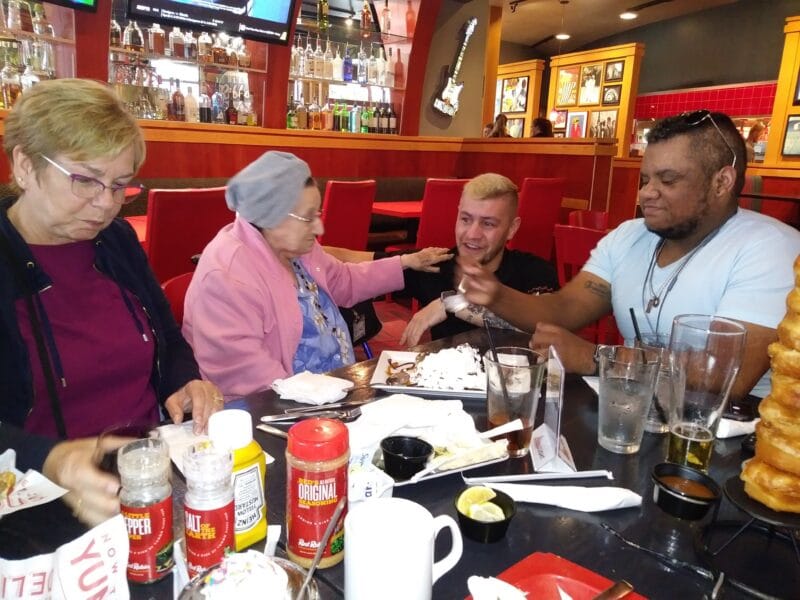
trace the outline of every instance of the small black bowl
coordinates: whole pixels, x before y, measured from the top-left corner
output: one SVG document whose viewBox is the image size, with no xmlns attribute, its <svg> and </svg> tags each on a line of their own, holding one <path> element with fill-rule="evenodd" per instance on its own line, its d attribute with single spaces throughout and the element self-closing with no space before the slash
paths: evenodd
<svg viewBox="0 0 800 600">
<path fill-rule="evenodd" d="M 712 478 L 700 471 L 687 466 L 671 463 L 660 463 L 654 467 L 651 476 L 654 482 L 653 497 L 654 502 L 663 510 L 673 516 L 688 520 L 697 520 L 703 518 L 707 513 L 710 507 L 719 502 L 721 495 L 721 488 Z"/>
<path fill-rule="evenodd" d="M 505 515 L 505 519 L 501 521 L 489 522 L 478 521 L 462 513 L 456 508 L 456 512 L 460 530 L 465 537 L 481 543 L 491 543 L 496 542 L 503 538 L 516 511 L 515 502 L 510 496 L 500 490 L 494 490 L 496 495 L 489 501 L 500 507 Z M 459 498 L 467 488 L 463 488 L 457 495 L 454 502 L 456 506 Z"/>
<path fill-rule="evenodd" d="M 391 436 L 383 439 L 380 444 L 383 455 L 384 467 L 385 472 L 397 481 L 407 480 L 425 467 L 433 452 L 433 448 L 431 444 L 419 438 L 408 436 Z"/>
</svg>

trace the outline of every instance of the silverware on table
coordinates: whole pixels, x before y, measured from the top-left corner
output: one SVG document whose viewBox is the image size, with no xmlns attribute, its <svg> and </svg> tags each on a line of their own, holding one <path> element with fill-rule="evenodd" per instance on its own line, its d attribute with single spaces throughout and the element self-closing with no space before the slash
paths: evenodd
<svg viewBox="0 0 800 600">
<path fill-rule="evenodd" d="M 371 401 L 371 400 L 366 400 L 346 401 L 326 404 L 322 405 L 296 408 L 289 408 L 284 411 L 285 414 L 294 414 L 311 413 L 335 409 L 347 409 L 361 406 Z"/>
<path fill-rule="evenodd" d="M 276 427 L 261 423 L 261 424 L 256 425 L 256 428 L 267 433 L 284 439 L 288 439 L 288 433 Z"/>
<path fill-rule="evenodd" d="M 345 421 L 353 420 L 362 414 L 359 406 L 348 410 L 322 410 L 314 412 L 292 413 L 283 413 L 279 414 L 262 416 L 259 420 L 263 423 L 290 421 L 307 418 L 336 418 Z"/>
</svg>

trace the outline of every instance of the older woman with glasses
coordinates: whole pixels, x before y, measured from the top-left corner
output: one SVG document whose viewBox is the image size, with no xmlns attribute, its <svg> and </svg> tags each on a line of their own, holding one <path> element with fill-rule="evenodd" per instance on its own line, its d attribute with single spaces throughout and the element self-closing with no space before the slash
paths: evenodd
<svg viewBox="0 0 800 600">
<path fill-rule="evenodd" d="M 95 524 L 118 512 L 118 478 L 95 467 L 99 456 L 120 446 L 126 440 L 96 436 L 129 422 L 158 424 L 163 410 L 174 422 L 181 422 L 185 410 L 192 412 L 195 430 L 203 430 L 210 414 L 221 407 L 222 399 L 216 387 L 200 380 L 199 370 L 131 227 L 116 217 L 123 203 L 142 188 L 132 181 L 145 156 L 145 143 L 138 125 L 109 87 L 87 80 L 65 79 L 43 82 L 22 95 L 5 120 L 4 149 L 9 160 L 15 196 L 0 201 L 0 435 L 0 450 L 15 448 L 19 469 L 35 468 L 69 491 L 64 500 L 84 523 Z"/>
<path fill-rule="evenodd" d="M 325 252 L 315 239 L 325 231 L 320 218 L 321 197 L 307 164 L 292 154 L 269 151 L 229 180 L 226 196 L 229 207 L 237 212 L 234 223 L 223 228 L 204 250 L 186 296 L 183 331 L 194 350 L 204 376 L 220 387 L 227 399 L 270 388 L 273 380 L 304 371 L 323 372 L 352 363 L 354 359 L 349 330 L 337 306 L 350 306 L 362 300 L 403 288 L 403 268 L 437 272 L 436 264 L 453 256 L 441 247 L 369 262 L 343 263 Z"/>
</svg>

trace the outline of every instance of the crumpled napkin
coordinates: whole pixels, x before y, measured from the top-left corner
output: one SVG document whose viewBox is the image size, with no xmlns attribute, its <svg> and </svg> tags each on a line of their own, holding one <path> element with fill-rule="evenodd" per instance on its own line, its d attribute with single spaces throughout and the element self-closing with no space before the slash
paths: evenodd
<svg viewBox="0 0 800 600">
<path fill-rule="evenodd" d="M 282 399 L 290 399 L 298 402 L 316 405 L 320 405 L 342 399 L 347 395 L 347 391 L 354 386 L 353 381 L 305 371 L 284 379 L 276 379 L 272 384 L 272 389 L 279 394 Z"/>
<path fill-rule="evenodd" d="M 749 421 L 739 421 L 731 419 L 722 418 L 720 421 L 717 432 L 716 437 L 721 439 L 746 435 L 754 432 L 756 425 L 760 420 L 759 418 Z"/>
<path fill-rule="evenodd" d="M 583 512 L 595 512 L 640 506 L 643 498 L 634 492 L 625 488 L 615 487 L 554 486 L 523 484 L 503 484 L 495 483 L 490 487 L 504 492 L 518 502 L 524 502 L 551 505 Z"/>
<path fill-rule="evenodd" d="M 526 600 L 528 594 L 520 590 L 514 586 L 502 580 L 492 577 L 470 576 L 467 581 L 468 588 L 473 600 Z"/>
</svg>

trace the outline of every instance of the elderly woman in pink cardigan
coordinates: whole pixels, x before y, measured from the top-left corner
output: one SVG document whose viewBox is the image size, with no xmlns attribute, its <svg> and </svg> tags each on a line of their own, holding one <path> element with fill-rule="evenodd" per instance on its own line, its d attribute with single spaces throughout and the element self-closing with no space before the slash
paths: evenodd
<svg viewBox="0 0 800 600">
<path fill-rule="evenodd" d="M 324 232 L 320 217 L 321 197 L 307 164 L 290 153 L 268 151 L 230 180 L 226 194 L 228 206 L 237 213 L 233 223 L 223 228 L 204 250 L 186 296 L 183 333 L 193 348 L 203 376 L 216 384 L 228 399 L 267 389 L 273 381 L 302 371 L 323 372 L 353 363 L 354 355 L 348 328 L 338 309 L 403 287 L 403 268 L 438 272 L 436 264 L 451 257 L 444 248 L 429 248 L 416 253 L 359 263 L 344 263 L 325 253 L 315 239 Z"/>
</svg>

